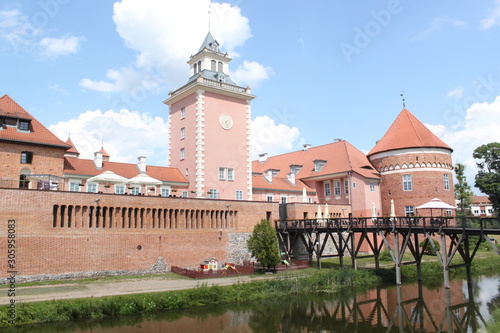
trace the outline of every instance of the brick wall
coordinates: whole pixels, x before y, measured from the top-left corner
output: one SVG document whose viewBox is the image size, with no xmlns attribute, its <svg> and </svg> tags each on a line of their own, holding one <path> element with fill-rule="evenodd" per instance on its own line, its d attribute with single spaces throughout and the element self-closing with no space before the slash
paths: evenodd
<svg viewBox="0 0 500 333">
<path fill-rule="evenodd" d="M 382 214 L 388 216 L 390 213 L 390 202 L 393 198 L 397 216 L 404 216 L 405 210 L 405 206 L 412 206 L 416 207 L 429 201 L 434 198 L 438 198 L 451 205 L 455 205 L 453 185 L 453 170 L 451 157 L 451 153 L 426 153 L 416 152 L 414 153 L 397 154 L 373 159 L 372 163 L 381 174 L 382 180 L 381 184 L 382 206 Z M 412 174 L 412 191 L 404 191 L 402 176 L 407 174 Z M 432 212 L 425 210 L 419 210 L 417 215 L 430 216 Z M 449 184 L 449 189 L 445 189 L 444 182 L 444 174 L 448 174 Z M 441 214 L 441 212 L 433 212 L 434 215 Z"/>
<path fill-rule="evenodd" d="M 47 174 L 59 176 L 63 174 L 63 167 L 64 149 L 60 148 L 53 148 L 41 146 L 16 144 L 0 142 L 0 170 L 2 170 L 1 179 L 2 184 L 0 186 L 9 187 L 19 187 L 19 176 L 22 169 L 29 169 L 31 174 Z M 26 164 L 21 163 L 21 153 L 26 151 L 33 153 L 32 163 Z M 36 187 L 36 184 L 31 184 L 31 187 Z"/>
<path fill-rule="evenodd" d="M 0 253 L 7 253 L 7 221 L 15 218 L 16 250 L 16 269 L 24 276 L 47 274 L 62 274 L 74 272 L 95 273 L 106 271 L 148 271 L 162 257 L 167 266 L 196 267 L 208 257 L 214 257 L 221 261 L 246 257 L 239 246 L 236 254 L 232 253 L 231 239 L 240 234 L 247 236 L 253 229 L 254 225 L 267 216 L 278 219 L 278 203 L 155 197 L 123 195 L 13 189 L 0 189 Z M 0 257 L 0 271 L 8 271 L 6 254 Z"/>
</svg>

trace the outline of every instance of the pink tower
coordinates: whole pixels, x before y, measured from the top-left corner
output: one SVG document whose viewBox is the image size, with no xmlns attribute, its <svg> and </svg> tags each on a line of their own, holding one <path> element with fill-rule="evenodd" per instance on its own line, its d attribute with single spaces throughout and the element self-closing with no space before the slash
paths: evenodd
<svg viewBox="0 0 500 333">
<path fill-rule="evenodd" d="M 251 100 L 256 96 L 252 95 L 249 87 L 241 87 L 235 84 L 228 75 L 230 58 L 219 49 L 219 44 L 209 32 L 197 53 L 189 59 L 190 77 L 187 84 L 172 92 L 164 103 L 169 106 L 169 140 L 170 144 L 169 157 L 169 166 L 178 168 L 189 181 L 189 189 L 181 195 L 202 198 L 248 200 L 252 200 L 252 174 L 250 136 L 251 118 Z"/>
</svg>

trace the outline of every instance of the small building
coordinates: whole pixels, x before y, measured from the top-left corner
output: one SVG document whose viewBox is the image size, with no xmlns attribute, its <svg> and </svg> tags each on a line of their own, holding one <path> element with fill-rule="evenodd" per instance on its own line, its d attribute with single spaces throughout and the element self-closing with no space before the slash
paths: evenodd
<svg viewBox="0 0 500 333">
<path fill-rule="evenodd" d="M 488 196 L 472 196 L 471 198 L 472 202 L 471 209 L 473 215 L 475 216 L 486 217 L 490 217 L 494 215 L 493 207 L 491 201 L 490 201 Z"/>
<path fill-rule="evenodd" d="M 209 258 L 200 264 L 200 269 L 203 271 L 217 270 L 222 268 L 224 267 L 221 267 L 218 260 L 214 258 Z"/>
</svg>

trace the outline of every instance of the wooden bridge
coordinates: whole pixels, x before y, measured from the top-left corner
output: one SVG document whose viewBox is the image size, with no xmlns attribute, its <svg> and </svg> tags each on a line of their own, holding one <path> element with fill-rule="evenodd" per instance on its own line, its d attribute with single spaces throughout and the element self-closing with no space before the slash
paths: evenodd
<svg viewBox="0 0 500 333">
<path fill-rule="evenodd" d="M 500 220 L 491 218 L 416 217 L 388 217 L 386 218 L 339 218 L 290 220 L 276 221 L 276 229 L 281 247 L 288 259 L 293 258 L 300 255 L 296 249 L 302 245 L 307 253 L 311 262 L 315 256 L 320 267 L 322 258 L 337 257 L 343 266 L 345 256 L 349 256 L 355 269 L 357 268 L 356 260 L 360 258 L 374 257 L 375 265 L 379 269 L 379 255 L 384 248 L 388 249 L 396 268 L 396 283 L 401 285 L 401 265 L 417 264 L 418 280 L 422 281 L 421 267 L 422 259 L 424 254 L 419 245 L 423 240 L 423 248 L 430 244 L 436 254 L 443 268 L 445 286 L 449 289 L 449 269 L 459 267 L 466 267 L 468 278 L 470 274 L 471 264 L 482 242 L 487 242 L 500 256 L 500 252 L 490 235 L 500 235 Z M 456 264 L 450 264 L 457 252 L 461 257 L 464 263 Z M 403 253 L 411 253 L 413 260 L 407 261 L 403 260 Z M 433 243 L 436 238 L 440 240 L 441 245 L 439 251 Z"/>
</svg>

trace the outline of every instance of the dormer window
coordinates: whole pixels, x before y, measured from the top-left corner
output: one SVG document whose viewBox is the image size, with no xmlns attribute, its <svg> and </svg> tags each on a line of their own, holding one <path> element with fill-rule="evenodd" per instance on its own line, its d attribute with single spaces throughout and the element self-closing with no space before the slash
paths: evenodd
<svg viewBox="0 0 500 333">
<path fill-rule="evenodd" d="M 23 120 L 19 120 L 18 127 L 19 130 L 22 131 L 29 131 L 29 121 Z"/>
<path fill-rule="evenodd" d="M 301 170 L 303 166 L 301 165 L 291 164 L 290 167 L 290 172 L 295 175 L 297 175 L 300 170 Z"/>
<path fill-rule="evenodd" d="M 326 163 L 326 161 L 322 160 L 314 160 L 314 171 L 317 172 L 321 171 L 324 166 Z"/>
</svg>

